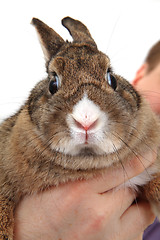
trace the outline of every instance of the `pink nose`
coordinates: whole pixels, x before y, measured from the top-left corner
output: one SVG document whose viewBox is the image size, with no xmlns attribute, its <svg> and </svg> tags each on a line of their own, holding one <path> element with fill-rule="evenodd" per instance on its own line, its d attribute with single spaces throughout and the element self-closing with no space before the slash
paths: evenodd
<svg viewBox="0 0 160 240">
<path fill-rule="evenodd" d="M 93 129 L 96 127 L 98 120 L 97 118 L 95 121 L 90 122 L 86 121 L 88 122 L 80 122 L 74 119 L 75 124 L 78 128 L 83 129 L 86 131 Z"/>
</svg>

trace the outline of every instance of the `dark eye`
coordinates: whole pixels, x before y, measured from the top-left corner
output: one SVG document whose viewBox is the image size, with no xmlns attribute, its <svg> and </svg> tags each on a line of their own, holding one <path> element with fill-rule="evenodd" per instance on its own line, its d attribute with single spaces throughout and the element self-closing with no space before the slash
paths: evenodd
<svg viewBox="0 0 160 240">
<path fill-rule="evenodd" d="M 108 83 L 113 89 L 114 90 L 116 90 L 117 86 L 117 81 L 115 77 L 114 77 L 112 73 L 109 72 L 111 71 L 107 71 L 106 78 L 106 79 Z"/>
<path fill-rule="evenodd" d="M 59 85 L 59 78 L 55 72 L 52 74 L 51 82 L 50 80 L 49 86 L 49 90 L 52 95 L 56 93 L 58 91 Z"/>
</svg>

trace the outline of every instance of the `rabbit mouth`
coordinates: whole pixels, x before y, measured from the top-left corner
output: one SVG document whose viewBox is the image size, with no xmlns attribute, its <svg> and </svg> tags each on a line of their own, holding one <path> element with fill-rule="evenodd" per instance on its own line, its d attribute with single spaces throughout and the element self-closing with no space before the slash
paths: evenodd
<svg viewBox="0 0 160 240">
<path fill-rule="evenodd" d="M 121 143 L 118 141 L 113 143 L 109 138 L 106 138 L 102 140 L 95 138 L 92 135 L 92 138 L 88 137 L 87 143 L 84 136 L 84 139 L 75 138 L 73 139 L 68 139 L 58 146 L 57 147 L 53 146 L 53 149 L 62 153 L 66 155 L 76 156 L 80 155 L 87 156 L 92 155 L 96 156 L 101 155 L 106 155 L 114 152 L 121 148 Z"/>
</svg>

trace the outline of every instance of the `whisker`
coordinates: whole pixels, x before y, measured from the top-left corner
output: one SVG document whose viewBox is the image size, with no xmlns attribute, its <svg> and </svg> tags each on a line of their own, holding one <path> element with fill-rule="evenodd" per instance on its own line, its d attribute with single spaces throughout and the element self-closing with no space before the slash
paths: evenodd
<svg viewBox="0 0 160 240">
<path fill-rule="evenodd" d="M 109 47 L 110 49 L 111 42 L 112 44 L 112 39 L 116 30 L 119 20 L 121 16 L 122 15 L 119 15 L 116 20 L 116 22 L 115 22 L 113 27 L 112 30 L 112 31 L 109 38 L 106 51 L 105 51 L 107 54 Z"/>
<path fill-rule="evenodd" d="M 125 175 L 126 175 L 128 180 L 127 181 L 129 182 L 129 186 L 126 187 L 128 187 L 132 189 L 132 190 L 136 190 L 134 189 L 136 188 L 132 187 L 132 182 L 131 182 L 127 172 L 124 166 L 122 161 L 121 160 L 119 156 L 119 154 L 116 147 L 112 141 L 113 147 L 114 149 L 118 159 L 122 167 L 124 174 L 124 184 L 123 182 L 124 188 L 126 188 Z M 132 191 L 134 195 L 134 200 L 137 205 L 137 200 L 136 191 Z M 119 189 L 122 184 L 119 186 L 118 185 L 118 189 Z"/>
<path fill-rule="evenodd" d="M 122 167 L 124 174 L 124 187 L 125 185 L 125 174 L 126 174 L 128 179 L 129 179 L 128 175 L 124 167 L 123 163 L 120 158 L 116 147 L 114 143 L 112 141 L 113 149 L 114 147 L 114 152 L 115 152 L 118 159 Z"/>
<path fill-rule="evenodd" d="M 147 169 L 143 163 L 142 162 L 140 158 L 139 157 L 139 156 L 143 157 L 144 159 L 148 161 L 148 159 L 144 158 L 144 156 L 141 155 L 143 154 L 137 153 L 123 140 L 117 132 L 116 131 L 117 137 L 116 135 L 112 133 L 117 139 L 118 136 L 118 139 L 122 141 L 128 148 L 135 156 L 141 163 L 144 168 L 144 169 L 146 172 L 150 180 L 152 180 L 152 179 Z"/>
<path fill-rule="evenodd" d="M 154 153 L 157 153 L 154 149 L 149 146 L 145 141 L 144 143 L 148 148 L 150 150 Z M 141 141 L 141 139 L 132 133 L 129 133 L 130 135 L 136 138 Z"/>
<path fill-rule="evenodd" d="M 138 132 L 137 128 L 134 126 L 130 124 L 127 123 L 129 122 L 121 123 L 123 122 L 119 122 L 115 120 L 112 122 L 122 125 L 127 126 L 133 129 Z"/>
<path fill-rule="evenodd" d="M 51 146 L 53 142 L 51 141 L 52 139 L 51 137 L 45 144 L 44 142 L 45 147 L 43 149 L 40 153 L 39 158 L 43 155 L 44 152 Z"/>
<path fill-rule="evenodd" d="M 141 90 L 141 93 L 150 93 L 148 94 L 153 93 L 159 95 L 160 95 L 160 92 L 149 90 Z"/>
<path fill-rule="evenodd" d="M 121 125 L 127 126 L 133 129 L 138 133 L 139 133 L 139 132 L 136 127 L 130 124 L 127 123 L 129 122 L 121 123 L 123 122 L 119 122 L 115 120 L 112 122 L 117 123 Z M 141 138 L 136 135 L 132 132 L 130 132 L 126 133 L 136 138 L 140 141 L 141 141 Z M 144 143 L 148 148 L 150 150 L 154 153 L 156 154 L 157 152 L 146 143 L 144 141 Z M 117 132 L 115 133 L 120 137 Z"/>
<path fill-rule="evenodd" d="M 39 134 L 41 135 L 38 135 L 35 137 L 31 139 L 29 139 L 31 140 L 27 142 L 27 145 L 31 145 L 31 143 L 35 141 L 37 139 L 41 139 L 39 138 L 43 136 L 43 134 Z"/>
</svg>

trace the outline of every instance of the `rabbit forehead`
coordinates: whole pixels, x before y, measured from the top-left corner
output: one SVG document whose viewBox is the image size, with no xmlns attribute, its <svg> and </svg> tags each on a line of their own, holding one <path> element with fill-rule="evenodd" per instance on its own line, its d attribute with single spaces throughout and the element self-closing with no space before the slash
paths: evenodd
<svg viewBox="0 0 160 240">
<path fill-rule="evenodd" d="M 85 44 L 81 44 L 73 43 L 75 44 L 70 44 L 59 52 L 54 58 L 52 58 L 48 65 L 48 70 L 49 72 L 53 71 L 53 70 L 58 72 L 56 73 L 62 74 L 63 70 L 67 71 L 72 70 L 68 68 L 72 68 L 73 73 L 74 69 L 79 70 L 87 68 L 88 70 L 93 68 L 98 70 L 99 67 L 105 71 L 110 64 L 110 60 L 109 60 L 108 56 L 98 50 L 92 46 Z"/>
</svg>

